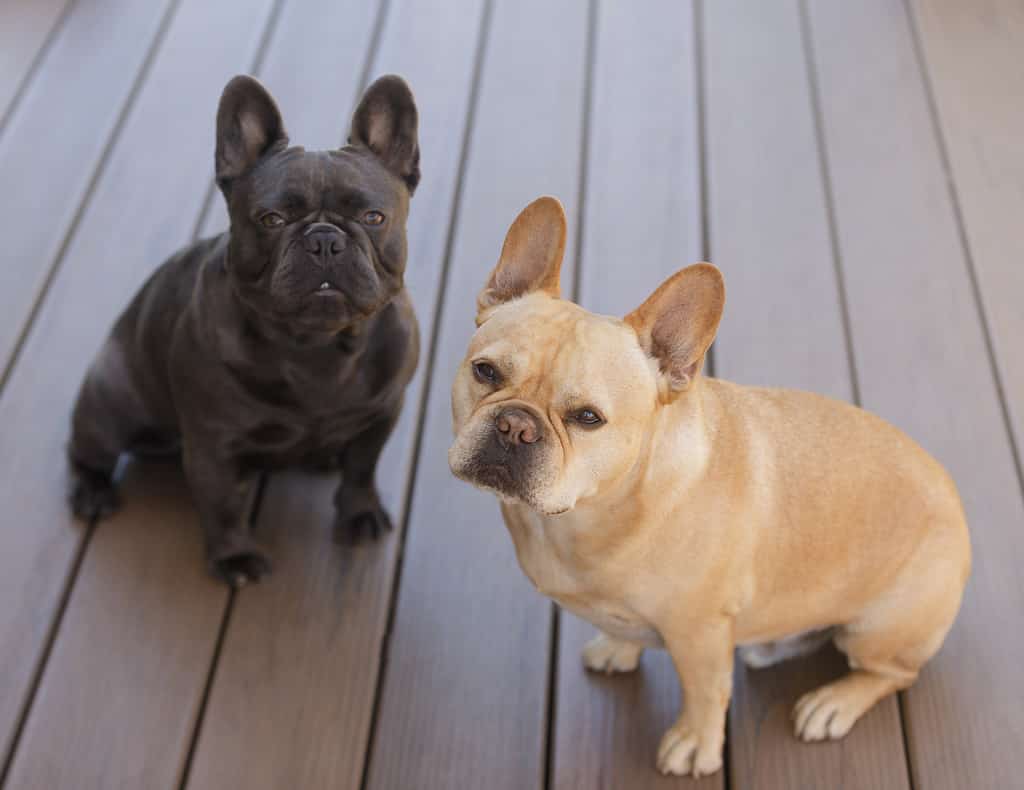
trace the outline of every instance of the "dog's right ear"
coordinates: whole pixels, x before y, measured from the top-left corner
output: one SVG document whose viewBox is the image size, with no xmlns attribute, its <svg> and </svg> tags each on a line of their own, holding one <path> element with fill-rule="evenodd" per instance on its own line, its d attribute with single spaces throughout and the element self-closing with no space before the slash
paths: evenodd
<svg viewBox="0 0 1024 790">
<path fill-rule="evenodd" d="M 625 317 L 625 322 L 635 330 L 641 346 L 647 355 L 657 360 L 666 388 L 663 394 L 670 400 L 689 387 L 700 372 L 707 351 L 714 339 L 724 309 L 725 295 L 724 280 L 718 268 L 708 263 L 698 263 L 685 268 L 670 277 L 638 308 Z"/>
<path fill-rule="evenodd" d="M 481 325 L 489 309 L 532 292 L 542 291 L 557 299 L 560 295 L 560 272 L 566 244 L 567 230 L 566 216 L 561 203 L 555 197 L 546 196 L 536 199 L 521 211 L 506 234 L 499 261 L 477 299 L 477 324 Z"/>
<path fill-rule="evenodd" d="M 287 147 L 288 139 L 281 115 L 274 100 L 260 82 L 248 75 L 240 75 L 233 78 L 224 89 L 220 102 L 217 117 L 217 134 L 215 160 L 215 171 L 218 184 L 226 195 L 231 180 L 247 172 L 271 149 Z"/>
</svg>

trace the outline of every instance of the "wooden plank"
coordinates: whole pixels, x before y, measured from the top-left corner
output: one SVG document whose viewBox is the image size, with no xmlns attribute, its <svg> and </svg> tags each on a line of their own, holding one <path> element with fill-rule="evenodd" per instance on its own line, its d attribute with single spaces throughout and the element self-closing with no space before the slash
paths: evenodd
<svg viewBox="0 0 1024 790">
<path fill-rule="evenodd" d="M 244 590 L 235 601 L 188 786 L 192 789 L 310 787 L 359 788 L 362 777 L 380 666 L 380 659 L 401 538 L 400 528 L 377 543 L 342 549 L 331 544 L 335 474 L 314 480 L 298 473 L 273 477 L 265 493 L 257 522 L 275 562 L 275 574 L 264 584 Z M 428 349 L 462 142 L 455 120 L 466 116 L 483 4 L 455 0 L 430 6 L 403 0 L 391 3 L 373 71 L 408 74 L 419 104 L 421 148 L 431 154 L 423 163 L 423 178 L 412 204 L 407 282 L 418 309 L 424 349 Z M 359 66 L 372 19 L 367 15 L 363 31 L 352 22 L 356 9 L 339 9 L 336 21 L 330 21 L 333 0 L 321 12 L 322 25 L 354 37 L 348 46 L 333 48 L 335 64 L 313 64 L 306 48 L 293 46 L 301 31 L 290 37 L 283 19 L 266 64 L 266 81 L 280 101 L 294 139 L 301 141 L 326 120 L 336 125 L 357 97 Z M 405 409 L 381 462 L 378 475 L 382 496 L 400 526 L 423 388 L 423 367 L 408 391 Z M 322 73 L 337 73 L 352 78 L 328 106 L 305 103 L 306 83 Z M 336 127 L 326 135 L 309 135 L 322 146 L 337 145 L 344 131 Z M 445 46 L 438 50 L 432 43 L 444 39 Z"/>
<path fill-rule="evenodd" d="M 63 450 L 71 405 L 84 370 L 115 316 L 151 269 L 189 236 L 209 182 L 212 118 L 222 84 L 232 73 L 249 67 L 272 8 L 272 1 L 220 3 L 187 0 L 182 4 L 70 246 L 0 403 L 0 443 L 12 450 L 0 459 L 0 498 L 16 541 L 9 573 L 11 638 L 37 637 L 36 648 L 22 660 L 34 659 L 54 612 L 68 558 L 83 529 L 67 513 L 64 494 L 67 483 Z M 177 787 L 226 601 L 226 591 L 206 577 L 198 533 L 172 469 L 147 468 L 140 484 L 126 486 L 124 511 L 98 527 L 88 548 L 10 771 L 9 786 L 21 788 Z M 16 667 L 25 679 L 30 668 Z"/>
<path fill-rule="evenodd" d="M 580 275 L 580 302 L 590 310 L 621 316 L 640 304 L 664 278 L 685 264 L 701 259 L 701 207 L 694 21 L 694 5 L 666 0 L 638 14 L 623 3 L 600 2 L 596 24 Z M 592 625 L 561 611 L 551 787 L 560 789 L 678 787 L 679 779 L 658 774 L 655 759 L 660 738 L 679 714 L 679 684 L 669 656 L 663 651 L 647 651 L 637 673 L 608 677 L 584 671 L 580 657 L 581 648 L 596 632 Z M 697 787 L 722 788 L 722 773 L 690 785 Z"/>
<path fill-rule="evenodd" d="M 436 355 L 429 389 L 425 427 L 398 600 L 367 784 L 368 788 L 439 787 L 536 788 L 542 786 L 545 745 L 547 676 L 550 642 L 550 604 L 532 590 L 518 568 L 494 498 L 451 478 L 445 456 L 450 442 L 450 384 L 473 328 L 475 297 L 498 255 L 505 230 L 521 208 L 541 193 L 557 194 L 565 201 L 574 227 L 588 3 L 496 3 L 488 37 L 475 122 L 471 137 Z"/>
<path fill-rule="evenodd" d="M 839 289 L 834 268 L 823 174 L 819 160 L 812 103 L 797 2 L 765 4 L 750 0 L 704 3 L 703 50 L 706 54 L 706 131 L 711 259 L 725 272 L 728 296 L 726 310 L 714 352 L 716 374 L 744 383 L 796 387 L 852 401 L 855 393 L 847 357 Z M 804 660 L 754 672 L 737 662 L 729 727 L 731 780 L 735 787 L 907 787 L 897 702 L 891 697 L 861 721 L 844 741 L 806 746 L 793 736 L 789 714 L 798 696 L 842 673 L 844 661 L 821 654 Z"/>
<path fill-rule="evenodd" d="M 0 183 L 16 184 L 18 188 L 0 190 L 0 216 L 4 216 L 4 241 L 0 271 L 0 372 L 6 367 L 25 318 L 29 314 L 35 286 L 41 283 L 59 248 L 122 103 L 159 26 L 162 9 L 121 0 L 79 4 L 65 20 L 42 67 L 0 141 Z M 66 414 L 92 345 L 86 332 L 73 330 L 84 345 L 70 353 L 67 373 L 34 359 L 39 376 L 19 403 L 0 399 L 0 444 L 6 449 L 0 493 L 11 528 L 0 531 L 0 755 L 6 755 L 67 574 L 79 541 L 79 531 L 69 528 L 63 512 L 63 450 L 67 429 Z M 92 52 L 97 31 L 109 14 L 117 17 L 105 23 L 117 37 L 99 52 Z M 54 120 L 55 108 L 67 109 L 70 118 L 88 118 L 88 122 L 57 124 Z M 66 376 L 64 395 L 46 379 Z M 39 164 L 44 139 L 46 166 Z M 48 517 L 59 508 L 61 515 L 56 522 Z M 35 474 L 34 483 L 26 484 L 25 476 Z M 41 423 L 25 422 L 34 414 Z M 115 217 L 108 227 L 120 227 Z"/>
<path fill-rule="evenodd" d="M 977 0 L 969 4 L 946 0 L 913 0 L 917 23 L 948 155 L 952 178 L 956 186 L 966 240 L 972 257 L 994 351 L 1001 373 L 1004 398 L 1016 439 L 1019 466 L 1024 439 L 1024 309 L 1020 308 L 1024 293 L 1024 232 L 1020 223 L 1024 212 L 1024 155 L 1020 144 L 1024 136 L 1024 105 L 1021 101 L 1024 71 L 1024 6 L 1016 0 Z"/>
<path fill-rule="evenodd" d="M 0 129 L 18 93 L 31 75 L 32 69 L 41 56 L 42 51 L 71 0 L 11 0 L 0 6 Z"/>
<path fill-rule="evenodd" d="M 830 172 L 834 189 L 839 245 L 848 290 L 854 342 L 864 404 L 907 430 L 946 465 L 959 486 L 972 530 L 974 570 L 960 615 L 943 648 L 903 699 L 914 785 L 929 788 L 1002 787 L 1019 786 L 1019 753 L 1024 724 L 1020 662 L 1024 646 L 1017 624 L 1024 606 L 1024 531 L 1024 506 L 969 275 L 957 234 L 957 225 L 905 8 L 880 0 L 851 5 L 836 0 L 812 4 L 810 11 Z"/>
<path fill-rule="evenodd" d="M 140 3 L 127 0 L 91 0 L 72 7 L 51 44 L 49 52 L 0 137 L 0 183 L 18 186 L 0 191 L 0 214 L 4 223 L 4 241 L 0 269 L 0 378 L 9 364 L 37 301 L 43 294 L 50 271 L 102 160 L 104 149 L 116 129 L 143 62 L 154 45 L 170 2 Z"/>
</svg>

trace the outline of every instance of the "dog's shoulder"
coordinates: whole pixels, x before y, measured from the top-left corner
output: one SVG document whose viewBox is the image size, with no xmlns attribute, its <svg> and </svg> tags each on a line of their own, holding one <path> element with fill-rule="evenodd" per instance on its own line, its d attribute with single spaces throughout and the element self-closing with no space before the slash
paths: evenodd
<svg viewBox="0 0 1024 790">
<path fill-rule="evenodd" d="M 366 373 L 372 381 L 371 389 L 375 390 L 394 384 L 404 387 L 414 373 L 419 357 L 419 339 L 418 324 L 412 303 L 407 291 L 403 289 L 373 320 L 373 325 L 368 334 L 365 358 L 367 365 Z"/>
</svg>

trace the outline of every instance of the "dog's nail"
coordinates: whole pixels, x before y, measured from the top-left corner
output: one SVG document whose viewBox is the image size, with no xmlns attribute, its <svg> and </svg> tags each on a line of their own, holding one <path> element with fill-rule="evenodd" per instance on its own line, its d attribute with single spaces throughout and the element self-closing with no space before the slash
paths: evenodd
<svg viewBox="0 0 1024 790">
<path fill-rule="evenodd" d="M 234 588 L 239 589 L 245 586 L 248 582 L 248 578 L 246 574 L 240 572 L 232 575 L 232 584 Z"/>
</svg>

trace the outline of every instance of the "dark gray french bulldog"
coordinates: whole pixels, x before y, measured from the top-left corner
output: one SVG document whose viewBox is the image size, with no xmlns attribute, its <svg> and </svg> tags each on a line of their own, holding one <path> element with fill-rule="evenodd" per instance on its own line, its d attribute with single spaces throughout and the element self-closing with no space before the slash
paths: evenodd
<svg viewBox="0 0 1024 790">
<path fill-rule="evenodd" d="M 390 525 L 375 486 L 375 470 L 381 450 L 396 422 L 418 358 L 418 327 L 403 281 L 407 255 L 406 224 L 409 201 L 420 177 L 416 105 L 407 84 L 397 76 L 383 76 L 367 90 L 353 116 L 348 145 L 336 151 L 310 151 L 291 146 L 273 97 L 254 78 L 239 75 L 226 85 L 217 115 L 216 176 L 230 213 L 230 231 L 181 249 L 152 275 L 122 314 L 83 382 L 74 411 L 69 454 L 74 475 L 71 505 L 83 520 L 105 516 L 118 506 L 113 476 L 120 454 L 180 451 L 187 480 L 200 515 L 211 572 L 234 586 L 257 580 L 270 569 L 268 558 L 251 536 L 244 514 L 260 471 L 296 464 L 338 465 L 343 476 L 335 497 L 337 535 L 343 539 L 377 534 Z"/>
</svg>

